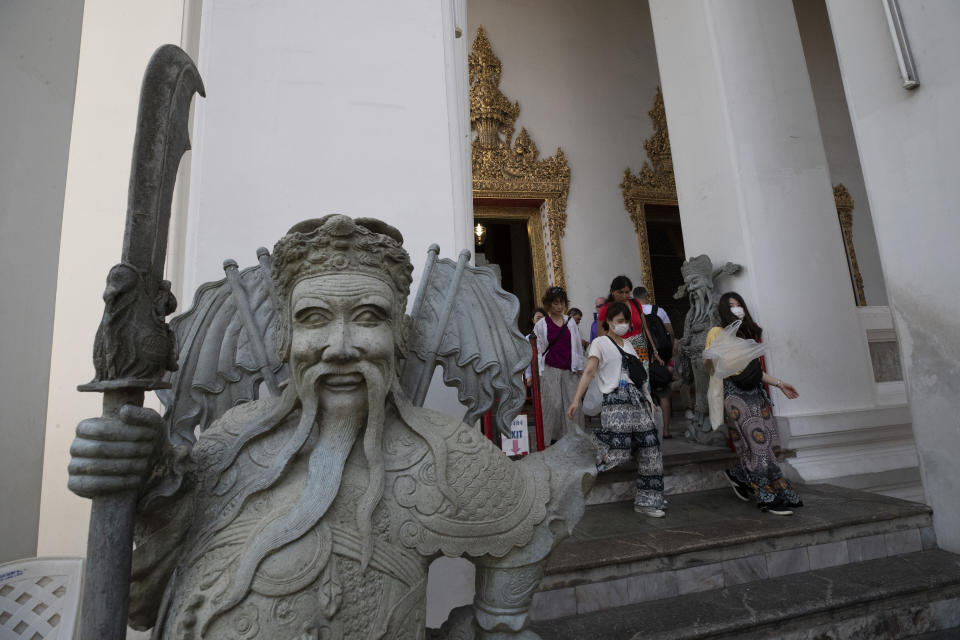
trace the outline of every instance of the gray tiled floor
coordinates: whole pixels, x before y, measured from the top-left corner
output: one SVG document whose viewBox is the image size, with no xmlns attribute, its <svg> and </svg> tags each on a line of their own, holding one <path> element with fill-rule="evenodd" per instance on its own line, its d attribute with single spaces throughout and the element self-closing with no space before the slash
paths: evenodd
<svg viewBox="0 0 960 640">
<path fill-rule="evenodd" d="M 553 552 L 548 563 L 547 574 L 553 574 L 704 550 L 720 545 L 747 544 L 769 541 L 773 549 L 758 547 L 760 551 L 777 551 L 774 539 L 910 517 L 929 518 L 930 509 L 926 505 L 828 485 L 808 485 L 799 487 L 805 505 L 792 516 L 780 517 L 760 512 L 755 505 L 737 500 L 730 490 L 715 490 L 671 496 L 667 517 L 653 520 L 633 512 L 631 503 L 614 503 L 589 506 L 574 533 Z M 893 545 L 904 552 L 922 549 L 922 540 L 914 524 L 913 533 L 891 533 L 883 542 L 883 555 L 889 555 L 885 547 Z M 879 553 L 878 541 L 870 541 L 848 550 L 849 561 L 867 560 Z M 829 550 L 825 547 L 816 559 L 830 564 Z"/>
<path fill-rule="evenodd" d="M 568 614 L 572 607 L 581 613 L 722 588 L 917 551 L 923 547 L 922 529 L 930 528 L 930 509 L 924 505 L 827 485 L 811 485 L 800 488 L 806 505 L 791 517 L 773 516 L 735 499 L 728 490 L 693 493 L 672 497 L 667 518 L 653 520 L 633 513 L 630 503 L 591 506 L 571 538 L 561 544 L 551 557 L 548 574 L 535 601 L 533 618 L 540 621 Z M 925 532 L 927 543 L 936 545 Z"/>
<path fill-rule="evenodd" d="M 941 604 L 955 614 L 960 590 L 960 556 L 934 549 L 870 562 L 850 564 L 767 580 L 757 584 L 744 584 L 713 590 L 686 594 L 671 598 L 534 624 L 533 629 L 543 637 L 558 640 L 619 640 L 627 638 L 675 638 L 723 636 L 731 637 L 762 624 L 778 624 L 794 619 L 793 628 L 801 631 L 789 637 L 804 637 L 808 616 L 829 611 L 833 617 L 864 603 L 881 601 L 888 603 L 901 596 L 914 599 L 907 602 L 904 635 L 876 635 L 868 637 L 903 637 L 924 631 L 931 614 L 945 624 L 958 621 L 936 609 Z M 920 617 L 912 615 L 921 609 L 916 603 L 920 592 L 929 606 Z M 935 636 L 937 640 L 955 635 Z"/>
<path fill-rule="evenodd" d="M 848 551 L 847 540 L 836 541 L 812 546 L 807 549 L 810 569 L 819 569 L 848 563 L 850 561 Z"/>
<path fill-rule="evenodd" d="M 810 562 L 806 547 L 769 552 L 766 555 L 766 562 L 769 577 L 775 577 L 808 571 L 810 568 Z"/>
</svg>

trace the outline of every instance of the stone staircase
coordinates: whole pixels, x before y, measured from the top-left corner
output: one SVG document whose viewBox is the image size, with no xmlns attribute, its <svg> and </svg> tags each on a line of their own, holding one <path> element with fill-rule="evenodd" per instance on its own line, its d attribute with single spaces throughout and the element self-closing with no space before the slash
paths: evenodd
<svg viewBox="0 0 960 640">
<path fill-rule="evenodd" d="M 669 501 L 667 518 L 652 519 L 632 513 L 632 502 L 615 500 L 631 496 L 625 485 L 632 487 L 630 472 L 601 475 L 597 486 L 600 490 L 573 535 L 553 552 L 531 610 L 534 628 L 545 640 L 586 639 L 592 640 L 713 638 L 815 640 L 928 637 L 932 639 L 960 638 L 960 557 L 937 549 L 929 506 L 831 485 L 799 486 L 805 505 L 790 517 L 773 516 L 735 498 L 730 488 L 708 488 L 723 482 L 722 469 L 730 464 L 729 452 L 690 450 L 690 444 L 665 442 L 664 455 Z"/>
<path fill-rule="evenodd" d="M 680 438 L 673 438 L 663 441 L 662 448 L 664 469 L 665 495 L 671 495 L 727 487 L 724 470 L 730 467 L 736 459 L 735 454 L 727 449 L 696 444 Z M 632 501 L 635 494 L 636 465 L 632 462 L 599 476 L 586 501 L 591 505 L 628 501 Z"/>
</svg>

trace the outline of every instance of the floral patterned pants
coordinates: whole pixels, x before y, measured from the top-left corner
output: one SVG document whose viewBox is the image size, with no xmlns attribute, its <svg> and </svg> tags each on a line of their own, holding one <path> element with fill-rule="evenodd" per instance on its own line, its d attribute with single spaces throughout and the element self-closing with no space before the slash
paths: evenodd
<svg viewBox="0 0 960 640">
<path fill-rule="evenodd" d="M 733 478 L 749 486 L 762 506 L 778 502 L 794 506 L 802 504 L 799 495 L 784 476 L 777 462 L 776 456 L 780 449 L 779 436 L 770 401 L 762 387 L 746 390 L 739 387 L 728 379 L 724 383 L 724 416 L 739 458 L 738 462 L 730 471 Z"/>
</svg>

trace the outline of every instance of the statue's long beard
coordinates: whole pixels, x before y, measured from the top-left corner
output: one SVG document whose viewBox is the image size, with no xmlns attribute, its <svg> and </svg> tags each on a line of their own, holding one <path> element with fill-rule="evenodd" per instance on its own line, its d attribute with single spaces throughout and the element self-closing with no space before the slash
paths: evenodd
<svg viewBox="0 0 960 640">
<path fill-rule="evenodd" d="M 385 465 L 382 449 L 385 400 L 392 383 L 392 362 L 381 368 L 362 361 L 351 367 L 363 376 L 367 392 L 367 411 L 365 428 L 363 415 L 335 416 L 319 416 L 319 436 L 310 454 L 306 482 L 295 505 L 280 516 L 266 518 L 249 536 L 240 555 L 239 564 L 217 613 L 223 613 L 236 605 L 245 597 L 260 564 L 267 556 L 310 531 L 326 513 L 339 492 L 345 463 L 360 431 L 364 431 L 363 448 L 368 468 L 368 484 L 357 505 L 356 520 L 360 536 L 364 541 L 361 557 L 361 568 L 366 570 L 373 552 L 372 521 L 373 513 L 383 494 Z M 339 372 L 321 364 L 293 371 L 292 382 L 301 401 L 301 414 L 298 426 L 260 482 L 254 483 L 258 490 L 271 486 L 291 459 L 308 441 L 313 425 L 318 423 L 317 384 L 322 376 Z"/>
<path fill-rule="evenodd" d="M 699 305 L 692 305 L 699 311 L 694 319 L 694 324 L 697 323 L 707 321 L 709 318 L 712 311 L 709 298 L 709 292 L 703 289 L 695 291 L 694 295 L 699 302 Z"/>
</svg>

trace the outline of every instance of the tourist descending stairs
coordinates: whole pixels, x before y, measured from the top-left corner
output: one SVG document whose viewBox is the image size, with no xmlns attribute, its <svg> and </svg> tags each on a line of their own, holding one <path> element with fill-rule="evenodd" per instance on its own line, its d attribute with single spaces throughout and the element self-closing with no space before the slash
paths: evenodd
<svg viewBox="0 0 960 640">
<path fill-rule="evenodd" d="M 546 640 L 652 640 L 709 639 L 858 640 L 917 638 L 928 640 L 960 638 L 960 557 L 937 548 L 929 507 L 922 504 L 829 485 L 803 485 L 801 489 L 805 505 L 790 517 L 776 517 L 736 498 L 722 474 L 734 457 L 728 451 L 673 441 L 663 450 L 668 503 L 666 518 L 655 520 L 634 515 L 629 494 L 629 470 L 600 475 L 585 515 L 572 536 L 553 552 L 532 608 L 533 628 Z"/>
</svg>

